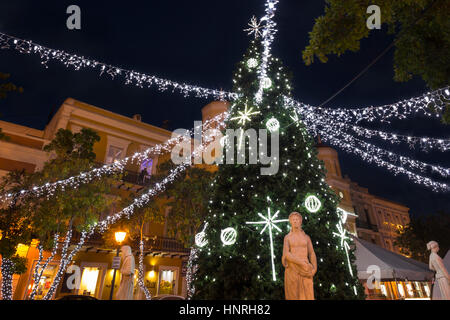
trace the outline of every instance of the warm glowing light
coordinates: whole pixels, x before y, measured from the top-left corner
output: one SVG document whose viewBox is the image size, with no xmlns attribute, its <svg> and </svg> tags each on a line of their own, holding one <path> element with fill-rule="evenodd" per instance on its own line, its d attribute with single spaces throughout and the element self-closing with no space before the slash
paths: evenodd
<svg viewBox="0 0 450 320">
<path fill-rule="evenodd" d="M 404 290 L 403 285 L 399 283 L 400 284 L 397 284 L 398 289 L 399 293 L 402 297 L 405 297 L 405 293 Z"/>
<path fill-rule="evenodd" d="M 115 232 L 115 239 L 117 243 L 121 244 L 124 240 L 126 236 L 126 232 Z"/>
<path fill-rule="evenodd" d="M 99 269 L 97 268 L 85 268 L 83 272 L 80 288 L 80 292 L 82 293 L 85 291 L 89 293 L 90 295 L 94 295 L 96 290 L 97 283 L 99 274 Z"/>
<path fill-rule="evenodd" d="M 149 272 L 149 276 L 150 278 L 154 278 L 155 276 L 155 271 L 153 270 Z"/>
</svg>

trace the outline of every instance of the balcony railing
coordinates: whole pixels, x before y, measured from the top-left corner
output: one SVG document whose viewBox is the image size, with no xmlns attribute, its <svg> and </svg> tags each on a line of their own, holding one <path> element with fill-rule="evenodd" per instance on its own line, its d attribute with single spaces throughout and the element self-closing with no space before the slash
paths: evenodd
<svg viewBox="0 0 450 320">
<path fill-rule="evenodd" d="M 144 174 L 129 170 L 125 169 L 123 172 L 122 181 L 129 183 L 130 183 L 141 186 L 146 186 L 150 185 L 150 175 Z M 100 162 L 96 162 L 95 165 L 97 167 L 101 167 L 105 165 L 104 163 Z"/>
<path fill-rule="evenodd" d="M 176 239 L 157 236 L 150 237 L 145 243 L 145 251 L 148 252 L 149 251 L 168 252 L 189 253 L 190 249 L 185 247 L 178 241 Z M 106 248 L 102 237 L 99 233 L 94 233 L 85 244 L 86 247 L 94 247 L 100 249 L 116 249 L 114 248 Z M 73 244 L 77 244 L 80 240 L 80 233 L 74 232 L 71 242 Z M 131 247 L 135 250 L 139 248 L 138 241 L 133 241 Z"/>
</svg>

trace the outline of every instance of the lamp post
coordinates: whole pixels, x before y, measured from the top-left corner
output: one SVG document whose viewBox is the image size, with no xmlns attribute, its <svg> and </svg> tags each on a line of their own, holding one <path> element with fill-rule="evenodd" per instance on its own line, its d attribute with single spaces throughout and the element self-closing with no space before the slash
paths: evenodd
<svg viewBox="0 0 450 320">
<path fill-rule="evenodd" d="M 121 243 L 123 242 L 126 236 L 126 232 L 115 232 L 115 239 L 118 245 L 116 255 L 117 258 L 119 256 L 119 252 Z M 113 298 L 114 289 L 116 273 L 116 269 L 114 267 L 114 271 L 111 285 L 110 298 L 109 300 L 112 300 Z"/>
</svg>

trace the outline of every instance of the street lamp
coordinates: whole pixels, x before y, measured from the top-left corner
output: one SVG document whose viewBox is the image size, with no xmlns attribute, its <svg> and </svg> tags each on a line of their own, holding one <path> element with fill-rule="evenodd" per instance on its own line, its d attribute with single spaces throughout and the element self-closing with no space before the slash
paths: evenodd
<svg viewBox="0 0 450 320">
<path fill-rule="evenodd" d="M 126 236 L 126 232 L 115 232 L 115 239 L 118 245 L 116 255 L 117 258 L 119 256 L 119 252 L 121 243 L 123 242 Z M 114 267 L 114 271 L 111 285 L 110 298 L 109 300 L 112 300 L 113 298 L 114 287 L 116 274 L 116 270 Z"/>
</svg>

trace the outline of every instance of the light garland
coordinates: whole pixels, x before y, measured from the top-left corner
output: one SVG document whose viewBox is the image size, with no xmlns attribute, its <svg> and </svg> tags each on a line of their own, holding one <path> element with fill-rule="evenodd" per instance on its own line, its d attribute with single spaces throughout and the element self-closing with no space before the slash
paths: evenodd
<svg viewBox="0 0 450 320">
<path fill-rule="evenodd" d="M 191 248 L 187 266 L 186 280 L 187 284 L 187 300 L 191 300 L 195 292 L 195 287 L 192 283 L 194 279 L 193 279 L 197 270 L 198 266 L 193 262 L 197 259 L 198 255 L 198 249 L 194 248 Z"/>
<path fill-rule="evenodd" d="M 46 67 L 49 61 L 54 60 L 62 63 L 67 67 L 71 67 L 77 71 L 81 69 L 87 68 L 96 70 L 100 72 L 100 76 L 104 73 L 110 75 L 112 79 L 119 77 L 124 79 L 125 84 L 129 85 L 131 84 L 141 88 L 148 87 L 146 88 L 155 87 L 162 92 L 172 88 L 172 92 L 180 92 L 184 97 L 193 96 L 203 98 L 211 98 L 222 100 L 233 100 L 237 98 L 236 94 L 220 90 L 210 89 L 184 83 L 180 83 L 150 75 L 124 69 L 86 58 L 82 56 L 73 55 L 61 50 L 51 49 L 36 43 L 5 34 L 0 32 L 0 49 L 13 49 L 24 54 L 34 54 L 39 56 L 42 64 Z"/>
<path fill-rule="evenodd" d="M 25 189 L 17 193 L 12 193 L 0 195 L 0 202 L 10 199 L 17 195 L 18 195 L 22 198 L 33 195 L 39 197 L 47 194 L 48 197 L 53 196 L 56 191 L 60 189 L 64 191 L 65 188 L 74 188 L 100 178 L 104 176 L 122 172 L 125 168 L 125 165 L 130 162 L 134 163 L 135 162 L 139 163 L 146 159 L 150 156 L 159 155 L 165 152 L 169 152 L 172 150 L 173 146 L 181 142 L 185 139 L 185 135 L 179 135 L 169 139 L 165 142 L 149 148 L 144 151 L 135 153 L 131 156 L 118 160 L 111 164 L 106 164 L 99 168 L 95 168 L 90 171 L 81 173 L 71 177 L 51 183 L 47 183 L 41 186 L 35 186 L 29 190 Z M 227 114 L 220 114 L 211 119 L 205 121 L 203 125 L 206 129 L 215 124 L 223 125 L 224 116 L 228 116 L 228 112 Z M 190 130 L 187 134 L 192 135 L 198 127 Z"/>
<path fill-rule="evenodd" d="M 39 244 L 39 259 L 36 263 L 36 265 L 33 276 L 34 282 L 32 291 L 29 297 L 30 300 L 34 300 L 35 296 L 37 292 L 39 282 L 42 277 L 43 273 L 47 267 L 50 262 L 51 261 L 52 261 L 56 254 L 58 249 L 59 233 L 54 234 L 54 243 L 53 248 L 50 255 L 42 266 L 40 266 L 40 264 L 43 258 L 43 249 L 42 245 Z M 39 269 L 41 269 L 40 273 Z"/>
<path fill-rule="evenodd" d="M 12 300 L 13 290 L 12 282 L 13 278 L 13 270 L 14 266 L 12 260 L 6 258 L 2 258 L 1 270 L 2 278 L 2 299 L 5 300 Z"/>
<path fill-rule="evenodd" d="M 356 123 L 363 121 L 373 122 L 377 120 L 388 123 L 392 119 L 405 119 L 409 116 L 414 115 L 421 115 L 432 118 L 440 118 L 445 108 L 445 104 L 449 102 L 450 96 L 450 87 L 447 86 L 424 94 L 423 95 L 394 103 L 375 107 L 374 106 L 361 108 L 332 108 L 314 107 L 285 96 L 284 99 L 286 105 L 299 108 L 299 110 L 313 112 L 325 116 L 330 117 L 337 121 L 345 123 Z M 434 112 L 429 109 L 433 106 Z"/>
<path fill-rule="evenodd" d="M 144 276 L 144 242 L 145 241 L 141 240 L 140 241 L 139 250 L 140 248 L 139 261 L 138 279 L 138 283 L 141 289 L 144 293 L 146 298 L 146 300 L 151 300 L 151 294 L 145 285 L 144 280 L 143 282 Z"/>
<path fill-rule="evenodd" d="M 408 170 L 402 167 L 406 165 L 410 168 L 422 170 L 430 169 L 435 172 L 445 177 L 449 176 L 449 169 L 436 165 L 429 164 L 396 154 L 355 138 L 341 130 L 339 124 L 331 120 L 326 116 L 302 110 L 299 106 L 295 106 L 296 111 L 303 116 L 303 120 L 307 127 L 308 131 L 315 135 L 319 134 L 323 140 L 347 152 L 356 154 L 369 163 L 374 163 L 379 166 L 387 168 L 391 172 L 395 174 L 404 174 L 415 183 L 427 186 L 435 191 L 448 191 L 450 188 L 447 184 L 435 181 L 428 177 L 423 176 Z M 387 158 L 391 161 L 398 161 L 402 166 L 399 166 L 383 159 L 382 156 Z M 287 108 L 292 107 L 292 105 L 288 105 Z M 358 148 L 359 144 L 363 149 Z"/>
<path fill-rule="evenodd" d="M 272 19 L 275 15 L 276 7 L 279 1 L 277 0 L 266 0 L 265 16 L 261 20 L 264 24 L 262 35 L 262 42 L 263 48 L 262 53 L 261 62 L 258 69 L 259 87 L 255 95 L 255 101 L 258 103 L 262 102 L 263 91 L 268 88 L 267 85 L 269 77 L 268 78 L 267 71 L 268 67 L 271 56 L 271 45 L 273 42 L 277 31 L 276 24 Z"/>
<path fill-rule="evenodd" d="M 272 269 L 272 280 L 276 282 L 275 260 L 272 229 L 274 228 L 280 232 L 283 231 L 275 224 L 283 222 L 289 222 L 289 219 L 281 219 L 275 220 L 279 214 L 279 209 L 272 217 L 271 212 L 269 206 L 267 209 L 267 216 L 265 216 L 260 213 L 257 214 L 264 220 L 256 222 L 246 222 L 246 224 L 257 224 L 255 225 L 263 224 L 264 226 L 260 233 L 261 235 L 267 228 L 269 233 L 270 245 L 271 263 Z"/>
<path fill-rule="evenodd" d="M 188 163 L 183 163 L 169 171 L 169 174 L 161 181 L 163 182 L 156 183 L 154 187 L 149 189 L 146 193 L 135 199 L 133 203 L 120 211 L 107 217 L 103 220 L 90 226 L 87 231 L 83 231 L 81 234 L 80 240 L 74 249 L 67 256 L 67 251 L 71 238 L 71 230 L 69 230 L 70 234 L 66 235 L 66 240 L 61 257 L 60 266 L 52 284 L 44 299 L 45 300 L 49 300 L 53 295 L 63 276 L 68 265 L 72 260 L 74 256 L 81 248 L 84 244 L 94 233 L 96 231 L 103 233 L 112 225 L 125 216 L 130 219 L 136 208 L 140 208 L 146 205 L 152 197 L 165 190 L 166 185 L 173 181 L 181 172 L 185 171 L 188 166 Z M 205 151 L 209 143 L 211 143 L 217 137 L 218 131 L 216 130 L 209 130 L 211 134 L 206 136 L 203 143 L 194 149 L 190 157 L 194 157 Z M 225 119 L 220 124 L 223 128 Z"/>
</svg>

